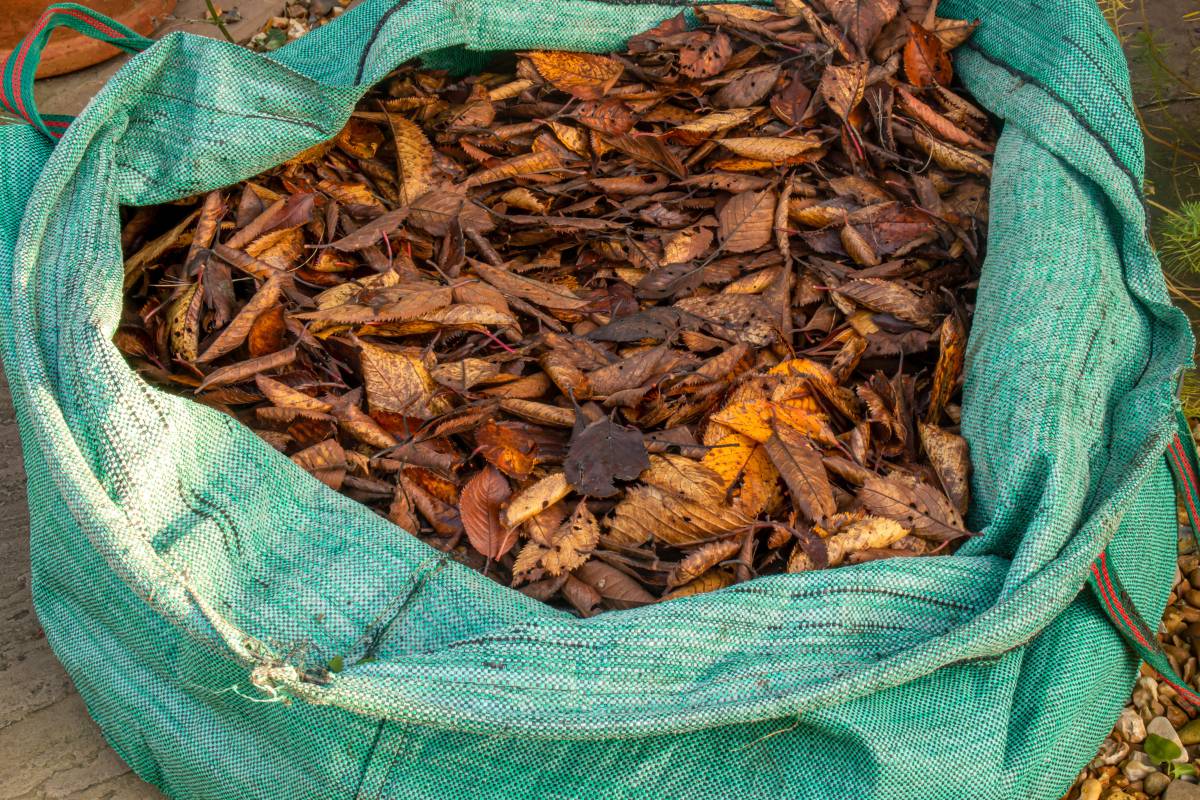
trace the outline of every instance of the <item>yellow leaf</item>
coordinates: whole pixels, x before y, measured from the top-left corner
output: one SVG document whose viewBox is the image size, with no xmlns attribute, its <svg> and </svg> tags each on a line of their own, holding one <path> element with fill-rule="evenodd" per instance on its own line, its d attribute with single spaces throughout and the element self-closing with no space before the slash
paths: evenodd
<svg viewBox="0 0 1200 800">
<path fill-rule="evenodd" d="M 642 481 L 650 485 L 678 494 L 697 502 L 710 502 L 719 501 L 723 496 L 725 487 L 720 476 L 703 464 L 680 455 L 672 454 L 650 456 L 651 466 L 639 476 Z"/>
<path fill-rule="evenodd" d="M 533 80 L 526 78 L 520 78 L 494 88 L 489 91 L 489 98 L 494 102 L 499 102 L 519 95 L 526 90 L 532 88 L 535 84 Z"/>
<path fill-rule="evenodd" d="M 782 272 L 780 268 L 775 267 L 764 269 L 744 275 L 726 286 L 721 292 L 728 294 L 761 294 L 778 283 Z"/>
<path fill-rule="evenodd" d="M 739 382 L 726 396 L 725 408 L 741 403 L 747 403 L 767 398 L 765 392 L 759 381 L 751 379 Z M 714 445 L 727 435 L 734 432 L 733 429 L 712 419 L 710 414 L 701 435 L 701 443 L 707 446 Z"/>
<path fill-rule="evenodd" d="M 721 139 L 719 143 L 740 157 L 776 164 L 784 164 L 792 162 L 796 158 L 821 146 L 821 141 L 815 136 L 803 137 L 746 137 Z"/>
<path fill-rule="evenodd" d="M 754 107 L 714 111 L 700 118 L 678 126 L 674 130 L 682 133 L 700 135 L 717 133 L 747 122 L 762 109 L 761 105 Z"/>
<path fill-rule="evenodd" d="M 968 151 L 942 142 L 925 133 L 920 127 L 913 127 L 912 131 L 914 139 L 919 147 L 931 156 L 938 165 L 946 169 L 980 175 L 987 177 L 991 175 L 991 164 L 984 158 Z"/>
<path fill-rule="evenodd" d="M 758 443 L 753 439 L 740 433 L 733 433 L 724 437 L 708 450 L 700 463 L 716 474 L 721 480 L 723 489 L 728 490 L 741 475 L 752 455 Z"/>
<path fill-rule="evenodd" d="M 713 591 L 732 585 L 735 579 L 733 573 L 728 570 L 720 569 L 714 569 L 664 595 L 663 600 L 672 600 Z"/>
<path fill-rule="evenodd" d="M 836 566 L 842 563 L 849 554 L 865 549 L 884 548 L 891 546 L 909 533 L 909 529 L 892 519 L 869 515 L 848 525 L 840 532 L 834 534 L 825 540 L 828 556 L 828 566 Z M 798 544 L 789 559 L 787 567 L 787 572 L 798 572 L 812 569 L 816 566 Z"/>
<path fill-rule="evenodd" d="M 744 516 L 752 518 L 762 511 L 771 499 L 778 474 L 760 444 L 752 438 L 739 433 L 733 433 L 720 440 L 701 460 L 701 464 L 718 475 L 726 492 L 732 494 L 732 507 Z"/>
<path fill-rule="evenodd" d="M 715 171 L 727 173 L 756 173 L 772 169 L 774 165 L 768 161 L 736 157 L 737 158 L 717 159 L 709 162 L 709 167 Z"/>
<path fill-rule="evenodd" d="M 771 404 L 767 399 L 759 398 L 748 402 L 730 403 L 711 416 L 711 420 L 727 427 L 739 434 L 758 443 L 765 443 L 772 436 L 771 422 L 773 417 Z M 710 451 L 710 456 L 716 451 Z"/>
<path fill-rule="evenodd" d="M 655 486 L 636 486 L 629 489 L 624 497 L 614 510 L 608 522 L 609 536 L 617 543 L 634 546 L 644 543 L 652 537 L 670 546 L 685 546 L 706 541 L 744 527 L 752 520 L 735 508 L 722 502 L 698 502 Z"/>
<path fill-rule="evenodd" d="M 432 415 L 430 404 L 436 385 L 428 370 L 431 365 L 419 352 L 409 351 L 398 352 L 365 342 L 360 342 L 361 368 L 368 402 L 372 411 L 381 410 L 426 419 Z"/>
<path fill-rule="evenodd" d="M 753 449 L 742 473 L 739 484 L 734 489 L 732 507 L 748 518 L 752 518 L 763 512 L 779 498 L 778 483 L 779 473 L 770 460 L 763 445 L 756 445 Z"/>
<path fill-rule="evenodd" d="M 390 124 L 395 144 L 398 176 L 398 189 L 401 203 L 410 204 L 433 187 L 433 168 L 434 154 L 432 146 L 419 125 L 401 116 L 388 114 L 388 120 Z"/>
<path fill-rule="evenodd" d="M 531 519 L 567 496 L 571 490 L 564 473 L 560 471 L 546 476 L 516 493 L 501 514 L 501 518 L 506 526 L 513 527 Z"/>
</svg>

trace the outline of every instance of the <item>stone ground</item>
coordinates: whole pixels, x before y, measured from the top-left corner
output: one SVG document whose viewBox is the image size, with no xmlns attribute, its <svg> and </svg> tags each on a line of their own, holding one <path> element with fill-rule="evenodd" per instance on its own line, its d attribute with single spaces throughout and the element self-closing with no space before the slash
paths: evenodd
<svg viewBox="0 0 1200 800">
<path fill-rule="evenodd" d="M 28 522 L 18 436 L 7 386 L 0 377 L 0 787 L 0 800 L 67 798 L 82 800 L 146 800 L 163 797 L 152 787 L 140 781 L 106 744 L 78 694 L 51 652 L 33 612 L 29 588 Z M 1140 43 L 1139 32 L 1146 27 L 1156 32 L 1157 42 L 1167 45 L 1164 58 L 1174 71 L 1194 81 L 1200 80 L 1200 62 L 1194 49 L 1200 44 L 1200 20 L 1184 22 L 1184 15 L 1197 9 L 1196 0 L 1147 0 L 1145 15 L 1135 7 L 1125 18 L 1136 93 L 1151 124 L 1194 131 L 1200 129 L 1200 102 L 1163 87 L 1160 74 Z M 120 65 L 120 58 L 89 70 L 39 83 L 39 103 L 46 112 L 77 113 Z M 1196 167 L 1180 171 L 1177 153 L 1151 144 L 1149 174 L 1161 202 L 1174 206 L 1179 200 L 1200 198 Z M 243 19 L 229 27 L 239 41 L 249 37 L 284 6 L 284 0 L 240 0 L 235 4 Z M 159 34 L 179 29 L 210 36 L 220 35 L 213 26 L 203 22 L 204 0 L 180 0 L 173 20 L 165 20 Z"/>
</svg>

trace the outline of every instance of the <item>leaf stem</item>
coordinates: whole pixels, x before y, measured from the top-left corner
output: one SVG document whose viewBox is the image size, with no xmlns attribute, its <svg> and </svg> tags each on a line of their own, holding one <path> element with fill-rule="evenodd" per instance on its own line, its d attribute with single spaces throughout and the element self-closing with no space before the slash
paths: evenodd
<svg viewBox="0 0 1200 800">
<path fill-rule="evenodd" d="M 226 40 L 232 43 L 236 43 L 236 41 L 228 29 L 221 14 L 216 9 L 212 0 L 205 0 L 206 7 L 211 18 L 218 28 Z"/>
</svg>

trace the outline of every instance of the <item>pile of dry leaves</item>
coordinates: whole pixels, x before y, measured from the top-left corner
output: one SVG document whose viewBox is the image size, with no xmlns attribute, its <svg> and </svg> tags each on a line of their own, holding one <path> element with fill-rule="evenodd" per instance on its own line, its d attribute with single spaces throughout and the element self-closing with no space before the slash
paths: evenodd
<svg viewBox="0 0 1200 800">
<path fill-rule="evenodd" d="M 968 456 L 955 401 L 984 231 L 992 131 L 985 115 L 952 88 L 948 51 L 971 35 L 972 24 L 938 18 L 934 9 L 890 0 L 827 0 L 819 13 L 798 0 L 778 0 L 776 10 L 730 5 L 699 7 L 700 28 L 689 30 L 682 15 L 632 39 L 625 55 L 524 52 L 492 72 L 462 78 L 404 67 L 365 100 L 337 138 L 252 181 L 171 206 L 130 211 L 125 227 L 127 303 L 117 343 L 146 378 L 233 414 L 327 485 L 368 505 L 416 536 L 528 594 L 590 613 L 717 589 L 762 574 L 937 552 L 966 536 Z"/>
</svg>

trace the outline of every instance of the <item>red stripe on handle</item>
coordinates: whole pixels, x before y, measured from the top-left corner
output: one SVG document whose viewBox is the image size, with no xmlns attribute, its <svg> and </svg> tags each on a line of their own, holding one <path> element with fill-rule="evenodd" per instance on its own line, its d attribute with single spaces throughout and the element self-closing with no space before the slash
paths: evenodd
<svg viewBox="0 0 1200 800">
<path fill-rule="evenodd" d="M 1186 483 L 1189 489 L 1188 498 L 1190 504 L 1192 500 L 1192 496 L 1196 491 L 1197 481 L 1190 462 L 1185 450 L 1181 437 L 1177 434 L 1172 443 L 1176 451 L 1180 461 L 1186 474 Z"/>
<path fill-rule="evenodd" d="M 1109 606 L 1111 614 L 1114 618 L 1119 617 L 1128 629 L 1142 646 L 1148 649 L 1154 649 L 1153 645 L 1146 639 L 1139 629 L 1131 621 L 1125 612 L 1112 588 L 1111 583 L 1108 578 L 1106 566 L 1102 578 L 1096 564 L 1092 564 L 1092 570 L 1097 579 L 1106 602 Z M 1100 562 L 1104 565 L 1105 555 L 1103 552 L 1100 557 Z"/>
<path fill-rule="evenodd" d="M 1106 551 L 1102 551 L 1099 558 L 1101 570 L 1118 612 L 1129 627 L 1146 646 L 1152 649 L 1155 647 L 1147 641 L 1146 636 L 1154 637 L 1154 633 L 1143 629 L 1136 625 L 1126 613 L 1119 596 L 1108 573 Z"/>
<path fill-rule="evenodd" d="M 24 39 L 15 61 L 10 82 L 13 98 L 17 106 L 16 111 L 28 121 L 33 122 L 25 108 L 20 87 L 24 62 L 32 43 L 41 33 L 52 18 L 58 13 L 84 22 L 110 38 L 121 39 L 126 38 L 123 33 L 81 11 L 73 9 L 47 9 L 39 18 L 34 27 Z"/>
<path fill-rule="evenodd" d="M 34 27 L 23 40 L 20 49 L 14 62 L 12 75 L 10 77 L 10 88 L 18 113 L 28 121 L 33 122 L 25 109 L 20 90 L 20 78 L 24 60 L 34 39 L 39 35 L 53 15 L 53 11 L 47 10 L 38 19 Z"/>
<path fill-rule="evenodd" d="M 1176 467 L 1176 473 L 1180 478 L 1184 486 L 1183 495 L 1190 511 L 1192 519 L 1199 519 L 1193 497 L 1195 493 L 1194 485 L 1189 481 L 1185 466 L 1188 460 L 1186 456 L 1181 452 L 1176 450 L 1176 443 L 1173 443 L 1169 448 L 1174 463 Z"/>
<path fill-rule="evenodd" d="M 1140 629 L 1127 616 L 1116 591 L 1108 575 L 1106 563 L 1106 553 L 1102 552 L 1099 560 L 1103 571 L 1103 579 L 1100 571 L 1094 562 L 1091 568 L 1101 592 L 1110 609 L 1110 617 L 1116 618 L 1118 615 L 1137 640 L 1150 650 L 1160 652 L 1161 648 L 1147 641 Z M 1160 678 L 1170 686 L 1181 696 L 1193 705 L 1200 705 L 1200 697 L 1189 687 L 1177 683 L 1156 669 Z"/>
<path fill-rule="evenodd" d="M 73 9 L 61 9 L 54 12 L 57 14 L 63 14 L 80 20 L 85 22 L 101 33 L 111 38 L 120 39 L 127 38 L 124 33 L 108 25 L 102 21 L 92 16 L 80 11 Z"/>
</svg>

